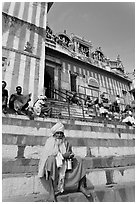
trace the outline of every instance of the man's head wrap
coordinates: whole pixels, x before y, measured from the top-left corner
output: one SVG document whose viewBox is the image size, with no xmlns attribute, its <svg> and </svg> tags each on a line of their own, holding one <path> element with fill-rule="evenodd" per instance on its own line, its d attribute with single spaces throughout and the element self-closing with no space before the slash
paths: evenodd
<svg viewBox="0 0 137 204">
<path fill-rule="evenodd" d="M 37 97 L 39 98 L 37 99 L 42 100 L 47 100 L 47 97 L 43 95 L 41 95 Z"/>
<path fill-rule="evenodd" d="M 7 85 L 6 81 L 2 81 L 2 83 L 6 86 Z"/>
<path fill-rule="evenodd" d="M 64 134 L 64 126 L 61 122 L 57 122 L 51 129 L 52 136 L 53 135 L 57 132 L 63 132 Z"/>
</svg>

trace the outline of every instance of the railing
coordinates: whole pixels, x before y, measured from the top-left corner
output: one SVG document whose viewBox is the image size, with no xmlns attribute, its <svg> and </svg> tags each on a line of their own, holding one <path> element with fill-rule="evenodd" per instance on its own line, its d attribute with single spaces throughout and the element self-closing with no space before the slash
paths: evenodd
<svg viewBox="0 0 137 204">
<path fill-rule="evenodd" d="M 101 91 L 94 88 L 90 89 L 92 88 L 81 86 L 82 85 L 78 85 L 78 91 L 81 96 L 83 96 L 84 100 L 88 94 L 87 95 L 86 88 L 87 90 L 91 90 L 91 91 L 90 95 L 89 93 L 91 99 L 93 100 L 97 98 L 98 97 L 100 102 L 100 97 Z M 107 95 L 108 101 L 110 101 L 112 103 L 115 101 L 116 95 L 113 95 L 105 92 L 106 97 Z M 124 102 L 124 98 L 122 97 L 120 97 L 120 102 L 121 100 L 120 104 L 121 110 L 124 110 L 126 106 L 126 104 Z M 98 96 L 96 96 L 91 93 L 94 92 L 94 91 L 98 92 Z M 84 92 L 85 93 L 80 93 L 80 87 L 83 88 Z"/>
<path fill-rule="evenodd" d="M 77 97 L 81 102 L 82 111 L 83 119 L 85 118 L 84 109 L 84 102 L 83 104 L 84 99 L 82 97 L 81 98 L 77 92 Z M 73 92 L 66 90 L 64 91 L 66 91 L 66 95 L 71 96 L 73 96 Z"/>
<path fill-rule="evenodd" d="M 61 94 L 64 94 L 62 91 L 55 88 L 50 90 L 55 94 L 55 98 L 56 100 L 56 95 L 63 99 L 65 99 L 66 103 L 67 101 L 68 108 L 69 120 L 70 118 L 70 108 L 69 101 L 66 100 L 66 95 L 65 97 Z"/>
<path fill-rule="evenodd" d="M 54 99 L 56 100 L 56 99 L 58 100 L 67 102 L 69 119 L 71 118 L 70 104 L 68 98 L 73 96 L 74 92 L 72 92 L 68 90 L 59 89 L 59 90 L 55 88 L 50 91 L 52 91 L 54 95 Z M 85 109 L 84 107 L 85 103 L 85 99 L 87 95 L 83 94 L 83 97 L 80 96 L 78 92 L 77 94 L 77 98 L 81 101 L 81 106 L 80 106 L 82 111 L 83 121 L 85 118 Z M 125 107 L 125 104 L 120 103 L 122 104 L 119 105 Z M 98 97 L 93 97 L 96 98 Z M 99 95 L 99 92 L 98 93 Z"/>
<path fill-rule="evenodd" d="M 71 115 L 70 110 L 70 106 L 68 98 L 72 96 L 73 96 L 73 92 L 67 90 L 63 90 L 59 89 L 59 90 L 55 88 L 51 90 L 55 95 L 54 94 L 54 99 L 58 99 L 59 101 L 59 97 L 61 99 L 65 99 L 66 103 L 67 101 L 68 107 L 68 109 L 69 119 Z M 81 105 L 83 120 L 85 117 L 84 110 L 84 106 L 82 101 L 85 99 L 81 98 L 78 94 L 77 98 L 81 101 Z"/>
</svg>

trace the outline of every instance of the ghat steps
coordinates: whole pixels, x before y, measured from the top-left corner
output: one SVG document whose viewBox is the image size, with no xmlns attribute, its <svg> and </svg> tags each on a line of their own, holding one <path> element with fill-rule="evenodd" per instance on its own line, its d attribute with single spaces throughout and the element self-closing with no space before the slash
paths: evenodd
<svg viewBox="0 0 137 204">
<path fill-rule="evenodd" d="M 48 102 L 49 104 L 52 108 L 53 112 L 53 116 L 55 117 L 60 113 L 62 114 L 60 115 L 64 118 L 69 118 L 68 106 L 68 102 L 56 100 L 51 99 L 53 100 L 49 100 Z M 84 110 L 84 115 L 85 119 L 89 119 L 90 121 L 91 117 L 92 115 L 94 118 L 95 114 L 96 113 L 92 112 L 90 117 L 88 113 L 87 115 L 87 108 L 83 107 L 83 111 L 82 112 L 82 107 L 75 104 L 69 104 L 70 116 L 71 119 L 75 118 L 76 119 L 82 119 L 83 117 L 83 112 Z"/>
<path fill-rule="evenodd" d="M 106 200 L 111 202 L 111 200 L 124 201 L 124 193 L 126 196 L 126 201 L 134 201 L 134 192 L 135 172 L 134 168 L 135 162 L 134 156 L 135 138 L 135 129 L 117 122 L 97 121 L 89 121 L 71 120 L 63 118 L 65 119 L 60 119 L 65 127 L 65 134 L 72 145 L 75 155 L 81 156 L 87 167 L 87 179 L 89 188 L 94 188 L 98 198 L 101 202 L 100 196 L 103 194 L 102 202 Z M 42 198 L 41 196 L 46 194 L 37 177 L 38 163 L 42 148 L 50 132 L 50 128 L 59 120 L 56 118 L 38 118 L 33 121 L 28 119 L 26 116 L 6 115 L 2 115 L 2 155 L 3 161 L 2 170 L 3 174 L 2 185 L 3 201 L 9 200 L 12 201 L 12 199 L 24 196 L 24 199 L 30 196 L 37 195 L 36 197 Z M 67 203 L 75 199 L 73 194 L 68 197 L 68 194 L 58 198 L 62 203 L 65 199 Z M 113 185 L 113 190 L 108 188 L 106 184 L 112 184 L 113 182 L 118 184 Z M 110 194 L 110 197 L 106 195 L 106 192 Z M 99 194 L 97 188 L 101 189 Z M 81 196 L 78 192 L 78 197 Z M 126 195 L 127 191 L 129 195 Z M 117 190 L 122 189 L 124 190 Z"/>
</svg>

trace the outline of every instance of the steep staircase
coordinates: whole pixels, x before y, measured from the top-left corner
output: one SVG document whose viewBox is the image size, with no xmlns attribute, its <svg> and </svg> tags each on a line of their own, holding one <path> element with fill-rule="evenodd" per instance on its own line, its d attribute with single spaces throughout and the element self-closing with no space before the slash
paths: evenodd
<svg viewBox="0 0 137 204">
<path fill-rule="evenodd" d="M 83 106 L 83 110 L 82 107 L 75 104 L 69 104 L 69 108 L 68 106 L 68 102 L 64 101 L 55 100 L 51 99 L 53 100 L 48 100 L 49 106 L 51 106 L 53 110 L 53 117 L 58 117 L 58 115 L 62 116 L 62 118 L 66 118 L 67 120 L 67 118 L 74 119 L 72 118 L 78 119 L 82 119 L 84 117 L 86 119 L 91 119 L 91 117 L 95 117 L 95 113 L 94 112 L 89 116 L 88 112 L 87 114 L 88 109 L 87 108 Z M 84 111 L 84 115 L 83 117 L 83 113 Z"/>
</svg>

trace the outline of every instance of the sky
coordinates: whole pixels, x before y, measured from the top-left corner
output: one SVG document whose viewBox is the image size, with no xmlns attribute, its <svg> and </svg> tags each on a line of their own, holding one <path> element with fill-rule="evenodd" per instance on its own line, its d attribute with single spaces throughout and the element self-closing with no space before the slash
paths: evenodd
<svg viewBox="0 0 137 204">
<path fill-rule="evenodd" d="M 54 2 L 48 14 L 48 24 L 53 30 L 54 33 L 62 32 L 66 29 L 68 36 L 72 33 L 92 42 L 93 48 L 101 47 L 104 54 L 106 56 L 112 60 L 115 60 L 119 54 L 126 71 L 129 73 L 132 73 L 135 66 L 135 2 Z"/>
</svg>

